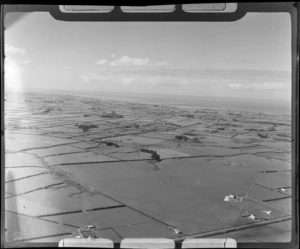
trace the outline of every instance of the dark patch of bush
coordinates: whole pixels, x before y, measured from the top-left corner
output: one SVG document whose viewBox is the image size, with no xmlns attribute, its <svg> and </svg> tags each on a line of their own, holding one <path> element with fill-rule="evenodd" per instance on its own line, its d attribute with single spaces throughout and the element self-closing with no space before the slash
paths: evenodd
<svg viewBox="0 0 300 249">
<path fill-rule="evenodd" d="M 142 152 L 149 153 L 151 154 L 151 158 L 157 161 L 161 161 L 160 155 L 156 152 L 156 151 L 143 148 L 141 148 L 140 151 Z"/>
<path fill-rule="evenodd" d="M 263 134 L 259 133 L 257 134 L 258 136 L 259 137 L 263 139 L 264 139 L 268 138 L 268 134 Z"/>
<path fill-rule="evenodd" d="M 190 139 L 188 137 L 181 135 L 179 135 L 175 137 L 175 140 L 183 141 L 187 141 Z"/>
</svg>

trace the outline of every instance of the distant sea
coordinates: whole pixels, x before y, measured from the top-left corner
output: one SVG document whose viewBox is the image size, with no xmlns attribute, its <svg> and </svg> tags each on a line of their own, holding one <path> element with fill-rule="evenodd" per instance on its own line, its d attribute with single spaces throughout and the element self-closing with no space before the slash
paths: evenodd
<svg viewBox="0 0 300 249">
<path fill-rule="evenodd" d="M 134 102 L 141 103 L 158 104 L 176 106 L 191 108 L 208 109 L 252 112 L 263 113 L 268 114 L 291 115 L 291 102 L 285 101 L 272 100 L 250 99 L 219 97 L 187 96 L 155 94 L 135 93 L 123 93 L 101 92 L 77 91 L 61 91 L 58 93 L 64 94 L 68 94 L 80 96 L 91 97 L 99 99 L 104 99 L 122 101 Z"/>
<path fill-rule="evenodd" d="M 179 95 L 150 94 L 142 93 L 126 93 L 104 92 L 99 92 L 67 90 L 47 90 L 29 89 L 25 91 L 40 92 L 50 92 L 62 94 L 87 97 L 110 100 L 133 102 L 139 103 L 156 104 L 175 106 L 196 109 L 208 109 L 232 111 L 239 111 L 261 113 L 268 114 L 291 115 L 291 102 L 287 101 L 272 100 L 252 99 L 233 98 L 225 97 L 189 96 Z"/>
</svg>

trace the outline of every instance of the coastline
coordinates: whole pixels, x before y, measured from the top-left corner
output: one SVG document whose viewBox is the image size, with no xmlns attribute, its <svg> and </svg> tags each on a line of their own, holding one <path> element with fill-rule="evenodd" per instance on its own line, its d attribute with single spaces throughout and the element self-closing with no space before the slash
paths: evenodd
<svg viewBox="0 0 300 249">
<path fill-rule="evenodd" d="M 63 91 L 54 90 L 32 89 L 23 89 L 23 92 L 39 92 L 43 93 L 47 92 L 62 95 L 74 96 L 85 97 L 95 99 L 102 99 L 114 101 L 135 103 L 139 104 L 160 105 L 169 107 L 173 107 L 192 110 L 196 110 L 201 109 L 199 110 L 222 111 L 233 112 L 254 113 L 268 115 L 276 115 L 287 116 L 291 117 L 291 107 L 289 114 L 285 112 L 276 109 L 272 111 L 268 110 L 259 109 L 260 111 L 251 110 L 255 108 L 246 105 L 242 106 L 237 104 L 229 107 L 221 101 L 220 105 L 214 106 L 211 104 L 205 104 L 205 106 L 200 106 L 196 104 L 189 104 L 167 103 L 163 102 L 158 100 L 159 101 L 150 100 L 148 101 L 130 98 L 129 94 L 133 97 L 138 97 L 139 93 L 130 94 L 126 93 L 121 97 L 121 93 L 111 93 L 105 92 L 100 96 L 98 96 L 94 93 L 85 92 L 61 90 Z M 249 103 L 258 105 L 256 101 L 255 100 L 252 100 L 247 102 Z M 187 99 L 190 97 L 195 99 L 197 96 L 183 96 Z M 216 102 L 221 100 L 216 97 L 212 102 L 216 101 Z M 170 96 L 161 95 L 157 98 L 168 97 Z M 140 95 L 145 96 L 149 96 L 142 92 Z M 151 98 L 155 98 L 154 94 Z M 233 99 L 234 102 L 238 99 Z M 201 95 L 199 98 L 203 98 Z M 102 93 L 97 93 L 98 94 Z"/>
</svg>

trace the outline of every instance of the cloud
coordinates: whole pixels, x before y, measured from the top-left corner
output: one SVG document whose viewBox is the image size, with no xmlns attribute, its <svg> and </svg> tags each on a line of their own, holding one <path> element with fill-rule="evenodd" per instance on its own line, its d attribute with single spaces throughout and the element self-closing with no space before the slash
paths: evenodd
<svg viewBox="0 0 300 249">
<path fill-rule="evenodd" d="M 268 71 L 246 70 L 234 70 L 188 69 L 176 69 L 162 68 L 147 66 L 148 67 L 134 68 L 109 69 L 100 73 L 87 74 L 81 77 L 82 81 L 97 84 L 104 84 L 116 87 L 122 86 L 123 87 L 146 89 L 153 87 L 167 87 L 172 91 L 171 89 L 186 89 L 191 92 L 211 89 L 215 89 L 217 91 L 247 91 L 254 90 L 258 92 L 287 90 L 291 85 L 291 77 L 290 73 L 282 71 L 274 72 Z"/>
<path fill-rule="evenodd" d="M 245 85 L 240 83 L 229 83 L 228 86 L 230 89 L 239 89 L 237 90 L 241 89 L 245 89 Z"/>
<path fill-rule="evenodd" d="M 137 85 L 141 86 L 142 85 L 150 85 L 164 86 L 171 87 L 169 86 L 179 87 L 183 87 L 195 83 L 195 79 L 192 79 L 184 77 L 169 76 L 155 75 L 148 75 L 146 78 L 145 75 L 127 74 L 115 74 L 107 72 L 104 74 L 96 74 L 96 73 L 80 75 L 80 79 L 85 83 L 104 83 L 108 85 L 116 84 L 120 84 L 124 86 Z"/>
<path fill-rule="evenodd" d="M 25 60 L 20 63 L 27 64 L 28 64 L 32 61 L 30 60 Z"/>
<path fill-rule="evenodd" d="M 122 56 L 121 58 L 115 60 L 110 63 L 111 66 L 143 66 L 148 64 L 149 60 L 149 58 L 143 58 L 145 59 L 138 58 L 134 58 L 126 56 Z"/>
<path fill-rule="evenodd" d="M 112 54 L 111 57 L 111 58 L 115 58 L 116 56 L 116 54 Z"/>
<path fill-rule="evenodd" d="M 81 75 L 79 76 L 81 80 L 85 83 L 89 83 L 91 79 L 89 76 L 85 75 Z"/>
<path fill-rule="evenodd" d="M 119 79 L 122 85 L 131 85 L 134 81 L 135 79 L 131 77 L 120 77 Z"/>
<path fill-rule="evenodd" d="M 99 65 L 103 65 L 107 63 L 107 60 L 103 59 L 101 60 L 96 61 L 96 64 Z"/>
<path fill-rule="evenodd" d="M 287 88 L 287 84 L 281 83 L 283 84 L 265 83 L 261 82 L 263 83 L 230 83 L 228 84 L 228 88 L 235 90 L 284 90 Z"/>
<path fill-rule="evenodd" d="M 157 61 L 156 66 L 166 66 L 169 64 L 165 61 L 161 61 L 163 62 L 158 62 Z"/>
<path fill-rule="evenodd" d="M 83 74 L 79 76 L 82 82 L 83 81 L 85 83 L 91 83 L 96 81 L 97 82 L 105 82 L 112 79 L 113 78 L 115 77 L 108 75 L 100 75 L 96 74 L 92 73 L 94 74 Z"/>
<path fill-rule="evenodd" d="M 8 54 L 25 54 L 26 52 L 26 50 L 22 48 L 19 47 L 15 47 L 9 44 L 5 44 L 5 53 Z"/>
</svg>

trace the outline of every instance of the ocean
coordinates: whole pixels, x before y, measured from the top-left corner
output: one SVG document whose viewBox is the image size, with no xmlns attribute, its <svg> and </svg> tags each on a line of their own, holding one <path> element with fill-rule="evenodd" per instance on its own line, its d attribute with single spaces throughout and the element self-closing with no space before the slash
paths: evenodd
<svg viewBox="0 0 300 249">
<path fill-rule="evenodd" d="M 151 104 L 156 104 L 198 109 L 208 109 L 230 111 L 239 111 L 283 115 L 291 116 L 292 112 L 292 105 L 291 101 L 287 101 L 273 100 L 232 98 L 226 97 L 217 97 L 197 96 L 173 95 L 161 94 L 129 93 L 105 92 L 80 91 L 76 90 L 50 90 L 34 89 L 22 89 L 27 92 L 37 92 L 61 94 L 94 98 L 98 99 L 122 101 L 131 102 Z"/>
<path fill-rule="evenodd" d="M 157 104 L 167 105 L 191 108 L 208 109 L 236 111 L 254 112 L 261 113 L 270 114 L 287 115 L 291 116 L 291 102 L 285 101 L 272 100 L 250 99 L 233 98 L 223 97 L 192 96 L 181 96 L 158 94 L 132 93 L 123 93 L 101 92 L 79 91 L 61 91 L 58 93 L 64 94 L 68 94 L 95 98 L 102 99 L 122 101 L 142 103 Z"/>
</svg>

